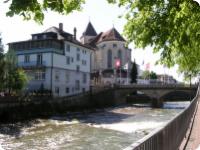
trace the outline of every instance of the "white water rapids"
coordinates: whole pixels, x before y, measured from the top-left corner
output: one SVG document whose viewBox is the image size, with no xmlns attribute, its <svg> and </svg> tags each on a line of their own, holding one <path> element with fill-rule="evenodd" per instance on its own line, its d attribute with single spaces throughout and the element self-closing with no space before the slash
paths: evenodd
<svg viewBox="0 0 200 150">
<path fill-rule="evenodd" d="M 186 107 L 188 106 L 189 102 L 178 102 L 174 103 L 165 103 L 164 109 L 153 109 L 149 107 L 135 107 L 130 105 L 100 110 L 96 110 L 96 112 L 91 113 L 85 112 L 69 113 L 63 116 L 54 116 L 48 119 L 39 119 L 32 121 L 20 123 L 0 125 L 0 150 L 42 150 L 46 149 L 51 150 L 67 150 L 65 149 L 74 150 L 115 150 L 122 149 L 126 147 L 135 142 L 149 133 L 155 129 L 164 125 L 173 118 L 179 113 Z"/>
</svg>

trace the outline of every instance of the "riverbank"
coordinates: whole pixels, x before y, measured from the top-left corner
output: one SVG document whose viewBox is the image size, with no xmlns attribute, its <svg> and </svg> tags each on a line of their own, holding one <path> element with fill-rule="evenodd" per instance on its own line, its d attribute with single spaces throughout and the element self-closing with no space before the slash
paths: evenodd
<svg viewBox="0 0 200 150">
<path fill-rule="evenodd" d="M 8 99 L 2 100 L 0 98 L 0 122 L 13 122 L 32 119 L 39 118 L 47 118 L 53 115 L 61 115 L 66 113 L 70 111 L 72 112 L 75 111 L 93 111 L 97 108 L 106 108 L 106 107 L 122 105 L 127 103 L 126 97 L 125 95 L 123 99 L 116 98 L 116 92 L 112 89 L 107 89 L 109 90 L 102 91 L 94 94 L 88 93 L 67 97 L 60 97 L 56 98 L 42 97 L 33 98 L 29 100 L 24 99 L 26 100 L 17 101 Z M 135 102 L 142 103 L 145 99 L 145 102 L 148 102 L 148 99 L 146 99 L 140 95 L 134 97 L 134 99 L 138 101 Z"/>
</svg>

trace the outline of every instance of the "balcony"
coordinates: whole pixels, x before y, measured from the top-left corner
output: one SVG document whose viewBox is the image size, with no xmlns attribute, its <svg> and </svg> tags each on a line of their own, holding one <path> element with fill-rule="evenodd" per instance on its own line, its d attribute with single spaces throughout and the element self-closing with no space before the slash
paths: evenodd
<svg viewBox="0 0 200 150">
<path fill-rule="evenodd" d="M 19 67 L 26 68 L 44 68 L 46 65 L 46 61 L 39 62 L 37 61 L 32 61 L 28 62 L 18 62 L 17 66 Z"/>
</svg>

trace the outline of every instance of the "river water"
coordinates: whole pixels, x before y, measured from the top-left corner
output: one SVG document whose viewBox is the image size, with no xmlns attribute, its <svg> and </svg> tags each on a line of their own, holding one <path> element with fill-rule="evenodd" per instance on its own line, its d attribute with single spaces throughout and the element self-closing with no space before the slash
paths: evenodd
<svg viewBox="0 0 200 150">
<path fill-rule="evenodd" d="M 149 107 L 145 107 L 128 105 L 117 107 L 97 110 L 91 113 L 85 112 L 69 113 L 63 116 L 54 116 L 48 119 L 38 119 L 33 121 L 14 123 L 16 124 L 0 124 L 0 150 L 71 150 L 117 150 L 125 148 L 134 142 L 140 139 L 155 129 L 164 125 L 181 112 L 189 105 L 189 102 L 169 102 L 164 104 L 164 109 L 153 109 Z"/>
</svg>

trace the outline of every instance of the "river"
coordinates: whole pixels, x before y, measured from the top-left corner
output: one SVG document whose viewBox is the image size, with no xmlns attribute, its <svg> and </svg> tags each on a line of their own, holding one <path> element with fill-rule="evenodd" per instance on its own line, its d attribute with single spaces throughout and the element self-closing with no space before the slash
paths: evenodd
<svg viewBox="0 0 200 150">
<path fill-rule="evenodd" d="M 15 123 L 16 124 L 0 124 L 0 150 L 69 150 L 117 150 L 125 148 L 134 142 L 140 139 L 155 129 L 164 125 L 181 112 L 189 105 L 189 102 L 168 102 L 164 104 L 164 109 L 155 109 L 148 107 L 146 107 L 127 105 L 116 107 L 96 110 L 95 112 L 83 112 L 69 113 L 65 115 L 61 116 L 54 116 L 48 119 L 38 119 L 31 121 Z"/>
</svg>

